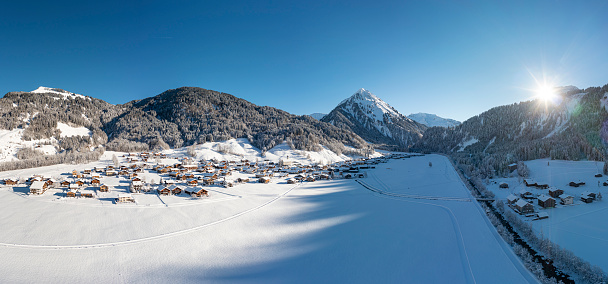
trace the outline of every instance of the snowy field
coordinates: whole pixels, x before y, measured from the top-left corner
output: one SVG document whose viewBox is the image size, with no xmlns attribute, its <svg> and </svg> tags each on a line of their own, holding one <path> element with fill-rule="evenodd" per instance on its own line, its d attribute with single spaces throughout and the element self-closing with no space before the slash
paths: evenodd
<svg viewBox="0 0 608 284">
<path fill-rule="evenodd" d="M 378 164 L 362 181 L 376 189 L 414 197 L 395 197 L 372 192 L 353 180 L 321 181 L 291 185 L 281 182 L 266 184 L 247 184 L 211 192 L 211 198 L 199 202 L 167 200 L 163 206 L 125 206 L 100 202 L 62 202 L 24 195 L 22 189 L 6 187 L 0 190 L 0 248 L 1 282 L 122 283 L 195 282 L 316 283 L 523 283 L 535 281 L 491 226 L 477 203 L 470 200 L 470 195 L 447 160 L 443 156 L 429 155 Z"/>
<path fill-rule="evenodd" d="M 597 200 L 589 204 L 580 201 L 580 194 L 585 191 L 596 193 L 601 193 L 604 197 L 608 197 L 608 188 L 601 184 L 608 180 L 607 176 L 599 177 L 593 176 L 602 171 L 603 163 L 588 161 L 562 161 L 542 159 L 525 162 L 530 170 L 530 177 L 537 182 L 547 183 L 551 187 L 561 189 L 567 194 L 574 197 L 574 205 L 559 205 L 559 198 L 555 208 L 543 209 L 534 203 L 537 212 L 545 212 L 549 215 L 548 219 L 532 221 L 530 218 L 522 217 L 522 219 L 530 221 L 536 233 L 549 239 L 593 264 L 601 267 L 604 271 L 608 271 L 608 259 L 601 252 L 608 252 L 608 206 L 608 200 Z M 511 193 L 515 194 L 524 188 L 528 189 L 519 178 L 508 178 L 506 179 L 495 179 L 496 183 L 488 184 L 488 189 L 492 190 L 498 198 L 504 199 Z M 535 195 L 548 194 L 548 189 L 531 189 Z M 587 184 L 576 188 L 568 185 L 572 181 L 577 182 L 581 181 Z M 498 189 L 499 182 L 506 182 L 510 185 L 508 189 Z"/>
</svg>

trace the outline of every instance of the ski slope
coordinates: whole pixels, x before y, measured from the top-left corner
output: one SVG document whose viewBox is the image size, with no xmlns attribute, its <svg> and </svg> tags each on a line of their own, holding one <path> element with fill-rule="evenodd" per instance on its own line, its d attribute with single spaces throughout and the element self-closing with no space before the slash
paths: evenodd
<svg viewBox="0 0 608 284">
<path fill-rule="evenodd" d="M 523 283 L 535 281 L 491 227 L 447 160 L 440 156 L 430 155 L 378 164 L 362 181 L 378 191 L 371 191 L 354 180 L 336 180 L 290 185 L 282 181 L 269 184 L 248 184 L 226 189 L 217 188 L 209 201 L 178 204 L 168 202 L 166 206 L 124 206 L 106 203 L 92 204 L 50 201 L 42 196 L 23 195 L 23 189 L 6 187 L 0 189 L 0 263 L 3 268 L 0 281 L 6 283 L 21 282 L 82 283 L 155 283 L 162 282 L 185 283 L 211 282 L 284 283 L 497 283 Z M 394 192 L 403 195 L 434 197 L 430 199 L 388 196 L 379 192 Z M 231 197 L 213 200 L 218 195 Z"/>
</svg>

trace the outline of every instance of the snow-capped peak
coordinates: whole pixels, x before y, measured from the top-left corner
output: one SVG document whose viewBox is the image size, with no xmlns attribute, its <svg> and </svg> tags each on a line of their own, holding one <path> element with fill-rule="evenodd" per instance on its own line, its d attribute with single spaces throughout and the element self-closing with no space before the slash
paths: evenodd
<svg viewBox="0 0 608 284">
<path fill-rule="evenodd" d="M 91 99 L 82 95 L 69 92 L 61 89 L 45 87 L 41 86 L 34 90 L 29 93 L 41 93 L 39 94 L 50 93 L 55 94 L 62 95 L 64 99 L 71 98 L 73 99 L 77 97 L 84 98 L 82 99 L 86 98 Z"/>
<path fill-rule="evenodd" d="M 373 119 L 382 121 L 385 113 L 397 116 L 401 116 L 397 111 L 385 102 L 373 94 L 369 91 L 361 87 L 355 94 L 341 102 L 340 105 L 345 104 L 349 105 L 358 104 L 361 109 L 366 110 L 366 114 Z"/>
</svg>

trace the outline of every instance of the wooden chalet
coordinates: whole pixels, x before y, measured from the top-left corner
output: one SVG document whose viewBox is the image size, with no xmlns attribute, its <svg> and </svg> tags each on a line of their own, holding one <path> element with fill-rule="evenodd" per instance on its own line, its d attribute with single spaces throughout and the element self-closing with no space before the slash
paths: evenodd
<svg viewBox="0 0 608 284">
<path fill-rule="evenodd" d="M 514 208 L 521 214 L 525 214 L 534 212 L 534 206 L 526 201 L 522 199 L 520 199 L 514 204 Z"/>
<path fill-rule="evenodd" d="M 119 194 L 117 199 L 116 200 L 117 203 L 136 202 L 135 201 L 131 194 L 126 193 L 122 193 L 120 194 Z"/>
<path fill-rule="evenodd" d="M 108 169 L 108 171 L 107 169 L 105 173 L 106 175 L 107 176 L 113 176 L 117 175 L 117 171 L 113 169 Z"/>
<path fill-rule="evenodd" d="M 260 183 L 264 183 L 266 184 L 270 183 L 270 178 L 266 177 L 262 177 L 258 179 L 259 184 Z"/>
<path fill-rule="evenodd" d="M 69 181 L 65 180 L 61 182 L 60 181 L 60 186 L 65 187 L 69 187 L 70 183 Z"/>
<path fill-rule="evenodd" d="M 81 190 L 80 193 L 81 196 L 87 198 L 93 198 L 94 196 L 94 192 L 92 190 L 88 189 L 83 189 L 85 190 Z"/>
<path fill-rule="evenodd" d="M 158 194 L 161 195 L 170 195 L 171 193 L 171 191 L 168 186 L 160 186 L 157 190 Z"/>
<path fill-rule="evenodd" d="M 551 208 L 555 207 L 556 203 L 555 199 L 549 196 L 542 194 L 544 195 L 539 196 L 538 199 L 538 205 L 544 208 Z"/>
<path fill-rule="evenodd" d="M 581 181 L 577 182 L 571 181 L 569 184 L 569 186 L 575 187 L 579 187 L 580 186 L 585 185 L 585 182 L 579 182 Z"/>
<path fill-rule="evenodd" d="M 73 182 L 79 186 L 79 187 L 84 185 L 86 183 L 82 180 L 76 180 L 78 181 Z"/>
<path fill-rule="evenodd" d="M 185 189 L 185 193 L 190 195 L 193 197 L 202 197 L 203 195 L 208 196 L 209 196 L 209 192 L 207 190 L 200 187 L 189 187 Z"/>
<path fill-rule="evenodd" d="M 314 176 L 310 175 L 311 176 L 307 176 L 306 179 L 307 182 L 314 182 L 316 180 Z"/>
<path fill-rule="evenodd" d="M 18 184 L 18 180 L 17 179 L 13 179 L 7 178 L 9 179 L 4 179 L 4 184 L 7 185 L 16 185 Z"/>
<path fill-rule="evenodd" d="M 34 181 L 29 187 L 30 191 L 30 195 L 31 194 L 39 195 L 42 194 L 47 190 L 47 186 L 45 182 L 41 181 Z"/>
<path fill-rule="evenodd" d="M 564 191 L 560 189 L 556 189 L 552 188 L 553 189 L 549 189 L 549 195 L 554 198 L 558 198 L 560 195 L 564 194 Z"/>
<path fill-rule="evenodd" d="M 102 192 L 109 192 L 110 190 L 108 185 L 104 184 L 100 184 L 99 187 L 99 191 Z"/>
<path fill-rule="evenodd" d="M 100 180 L 95 178 L 91 180 L 91 185 L 94 186 L 99 186 L 100 184 Z"/>
<path fill-rule="evenodd" d="M 192 186 L 197 186 L 199 183 L 200 182 L 196 179 L 191 179 L 187 180 L 187 185 Z"/>
<path fill-rule="evenodd" d="M 292 178 L 291 178 L 287 180 L 287 184 L 294 184 L 298 181 L 296 179 Z"/>
<path fill-rule="evenodd" d="M 171 185 L 170 187 L 169 185 L 169 190 L 170 190 L 172 195 L 179 195 L 182 191 L 182 187 L 175 185 Z"/>
<path fill-rule="evenodd" d="M 70 190 L 66 193 L 66 197 L 71 197 L 75 198 L 77 194 L 77 191 L 75 190 Z"/>
<path fill-rule="evenodd" d="M 70 189 L 77 190 L 81 187 L 77 184 L 79 183 L 70 183 L 68 187 Z"/>
<path fill-rule="evenodd" d="M 509 188 L 509 187 L 508 183 L 504 182 L 502 182 L 499 184 L 499 188 Z"/>
</svg>

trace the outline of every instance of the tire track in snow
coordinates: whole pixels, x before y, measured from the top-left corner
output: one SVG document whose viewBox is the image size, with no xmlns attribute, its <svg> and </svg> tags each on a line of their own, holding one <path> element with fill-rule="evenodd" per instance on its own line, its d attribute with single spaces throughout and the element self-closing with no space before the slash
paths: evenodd
<svg viewBox="0 0 608 284">
<path fill-rule="evenodd" d="M 158 235 L 131 240 L 122 241 L 105 243 L 76 245 L 30 245 L 22 244 L 0 243 L 0 246 L 27 249 L 41 249 L 45 250 L 62 249 L 82 249 L 105 248 L 139 243 L 167 238 L 185 234 L 203 229 L 215 225 L 237 218 L 244 215 L 261 209 L 273 203 L 288 194 L 294 189 L 302 184 L 298 183 L 290 189 L 270 200 L 258 206 L 236 214 L 226 218 L 202 225 L 186 229 Z"/>
<path fill-rule="evenodd" d="M 461 261 L 463 265 L 463 270 L 465 277 L 467 283 L 476 283 L 476 282 L 470 263 L 464 240 L 460 226 L 457 218 L 453 212 L 450 208 L 442 205 L 425 202 L 409 200 L 403 198 L 413 198 L 404 195 L 383 191 L 373 187 L 366 183 L 357 179 L 356 182 L 357 182 L 367 189 L 380 195 L 386 198 L 398 200 L 408 202 L 438 207 L 446 211 L 450 217 L 455 233 L 460 253 Z M 430 198 L 416 198 L 419 199 L 428 199 Z M 443 200 L 441 199 L 430 199 L 432 200 Z M 471 199 L 466 199 L 469 201 Z"/>
</svg>

